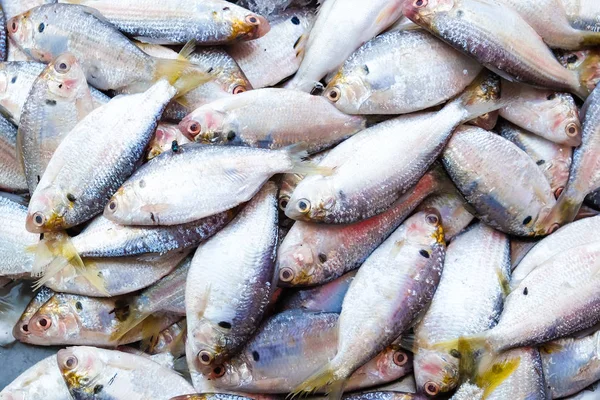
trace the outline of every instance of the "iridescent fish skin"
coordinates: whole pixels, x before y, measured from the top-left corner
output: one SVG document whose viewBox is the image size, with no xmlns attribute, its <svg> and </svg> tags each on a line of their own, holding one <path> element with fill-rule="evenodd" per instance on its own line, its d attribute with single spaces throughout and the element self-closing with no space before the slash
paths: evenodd
<svg viewBox="0 0 600 400">
<path fill-rule="evenodd" d="M 13 336 L 20 341 L 25 341 L 25 337 L 29 334 L 29 322 L 42 305 L 43 305 L 55 294 L 52 290 L 44 286 L 39 289 L 31 300 L 22 314 L 20 318 L 14 326 L 13 331 Z"/>
<path fill-rule="evenodd" d="M 509 141 L 495 134 L 480 128 L 463 126 L 457 129 L 443 153 L 442 160 L 447 171 L 461 193 L 473 208 L 476 216 L 487 224 L 506 233 L 521 236 L 532 236 L 537 233 L 536 224 L 547 216 L 556 202 L 549 183 L 541 170 L 527 154 Z M 512 175 L 506 175 L 507 170 L 513 171 Z"/>
<path fill-rule="evenodd" d="M 352 54 L 328 84 L 324 94 L 340 110 L 349 114 L 403 114 L 421 110 L 440 104 L 462 92 L 477 76 L 482 69 L 481 65 L 424 31 L 415 29 L 414 31 L 393 31 L 385 33 L 369 41 Z"/>
<path fill-rule="evenodd" d="M 34 82 L 45 67 L 44 64 L 31 61 L 23 61 L 19 62 L 6 62 L 0 63 L 0 108 L 4 116 L 17 126 L 19 125 L 23 107 L 27 99 L 30 90 Z"/>
<path fill-rule="evenodd" d="M 148 146 L 148 151 L 146 159 L 150 160 L 166 151 L 171 150 L 176 146 L 186 144 L 192 142 L 184 135 L 183 135 L 179 129 L 177 124 L 165 123 L 161 122 L 158 125 L 155 133 Z"/>
<path fill-rule="evenodd" d="M 139 41 L 160 44 L 184 44 L 192 39 L 202 45 L 217 44 L 227 44 L 241 40 L 252 40 L 265 35 L 269 30 L 269 23 L 265 18 L 244 8 L 223 0 L 179 0 L 164 2 L 158 2 L 150 4 L 143 0 L 124 0 L 117 2 L 106 0 L 64 0 L 60 2 L 78 4 L 91 7 L 97 10 L 116 28 Z"/>
<path fill-rule="evenodd" d="M 35 254 L 29 250 L 29 246 L 35 246 L 39 240 L 39 235 L 29 232 L 25 229 L 26 211 L 26 207 L 18 202 L 4 195 L 0 194 L 0 218 L 3 222 L 3 226 L 0 232 L 0 276 L 15 278 L 24 278 L 31 274 Z"/>
<path fill-rule="evenodd" d="M 290 8 L 269 18 L 271 29 L 264 37 L 254 40 L 235 44 L 229 47 L 227 51 L 236 61 L 253 87 L 256 89 L 275 85 L 296 72 L 303 60 L 306 42 L 316 15 L 314 10 L 309 8 Z"/>
<path fill-rule="evenodd" d="M 57 366 L 57 355 L 52 355 L 40 361 L 26 370 L 0 392 L 0 400 L 62 400 L 70 398 L 68 389 Z"/>
<path fill-rule="evenodd" d="M 444 231 L 446 242 L 450 241 L 467 227 L 475 217 L 467 210 L 468 206 L 463 197 L 455 190 L 446 190 L 441 193 L 432 195 L 426 199 L 417 207 L 417 211 L 423 211 L 427 209 L 436 209 L 442 218 L 442 224 Z"/>
<path fill-rule="evenodd" d="M 0 115 L 0 190 L 10 192 L 22 192 L 26 191 L 27 183 L 26 184 L 23 168 L 17 155 L 17 128 L 9 121 Z"/>
</svg>

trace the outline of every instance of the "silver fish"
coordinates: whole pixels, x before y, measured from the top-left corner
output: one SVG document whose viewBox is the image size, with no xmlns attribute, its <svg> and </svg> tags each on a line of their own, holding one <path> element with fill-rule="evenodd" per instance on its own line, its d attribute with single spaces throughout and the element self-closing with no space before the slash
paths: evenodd
<svg viewBox="0 0 600 400">
<path fill-rule="evenodd" d="M 57 365 L 57 355 L 52 355 L 40 361 L 26 370 L 0 392 L 0 400 L 62 400 L 70 398 L 70 394 Z"/>
<path fill-rule="evenodd" d="M 1 169 L 0 178 L 0 190 L 11 192 L 22 192 L 26 191 L 27 184 L 21 163 L 17 156 L 17 129 L 12 123 L 0 115 L 0 165 Z"/>
<path fill-rule="evenodd" d="M 34 252 L 30 248 L 38 243 L 40 235 L 28 232 L 25 228 L 26 212 L 26 207 L 18 202 L 6 196 L 0 194 L 0 218 L 3 222 L 3 227 L 0 231 L 0 276 L 15 278 L 21 278 L 26 277 L 31 274 L 34 261 Z"/>
<path fill-rule="evenodd" d="M 594 0 L 562 0 L 566 12 L 573 26 L 577 28 L 596 32 L 600 32 L 600 9 L 598 3 Z"/>
<path fill-rule="evenodd" d="M 56 3 L 58 0 L 3 0 L 0 2 L 3 10 L 7 20 L 15 16 L 25 12 L 35 7 L 45 4 Z"/>
<path fill-rule="evenodd" d="M 2 114 L 14 124 L 18 126 L 20 121 L 21 113 L 29 92 L 34 82 L 45 67 L 43 63 L 25 61 L 23 62 L 6 62 L 0 63 L 0 107 Z"/>
</svg>

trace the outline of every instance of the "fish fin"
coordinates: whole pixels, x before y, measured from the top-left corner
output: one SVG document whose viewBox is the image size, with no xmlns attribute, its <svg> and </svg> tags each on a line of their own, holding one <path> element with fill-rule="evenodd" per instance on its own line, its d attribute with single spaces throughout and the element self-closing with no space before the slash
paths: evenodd
<svg viewBox="0 0 600 400">
<path fill-rule="evenodd" d="M 453 101 L 458 103 L 463 107 L 465 114 L 462 120 L 463 123 L 473 119 L 501 108 L 509 102 L 513 98 L 510 96 L 502 97 L 501 80 L 496 74 L 486 70 L 479 75 L 465 90 L 457 99 Z"/>
<path fill-rule="evenodd" d="M 483 398 L 486 398 L 517 369 L 520 363 L 520 358 L 513 358 L 515 359 L 505 360 L 498 362 L 493 362 L 481 373 L 477 375 L 475 382 L 480 388 L 484 389 L 484 393 Z"/>
<path fill-rule="evenodd" d="M 194 51 L 197 43 L 195 39 L 189 39 L 191 40 L 187 41 L 180 51 L 179 50 L 178 57 L 181 59 L 189 59 L 189 58 Z"/>
<path fill-rule="evenodd" d="M 553 207 L 548 215 L 541 219 L 541 221 L 536 222 L 535 230 L 537 235 L 546 235 L 556 230 L 556 226 L 560 227 L 574 220 L 583 202 L 584 198 L 587 193 L 583 193 L 583 196 L 575 189 L 571 186 L 567 185 L 559 197 L 556 203 Z"/>
<path fill-rule="evenodd" d="M 111 295 L 106 288 L 106 283 L 101 273 L 98 269 L 96 264 L 92 262 L 87 262 L 83 267 L 78 265 L 74 265 L 76 273 L 81 276 L 82 276 L 93 286 L 101 293 L 107 297 L 110 297 Z"/>
<path fill-rule="evenodd" d="M 600 70 L 599 66 L 600 58 L 597 54 L 593 54 L 584 59 L 575 69 L 578 75 L 580 87 L 575 93 L 579 98 L 586 100 L 592 91 L 598 78 L 600 78 Z M 581 110 L 580 115 L 584 115 L 587 107 L 586 107 L 585 103 Z"/>
<path fill-rule="evenodd" d="M 442 342 L 434 343 L 429 347 L 451 354 L 457 354 L 459 360 L 459 375 L 463 378 L 470 378 L 476 376 L 476 365 L 480 365 L 483 364 L 480 359 L 482 354 L 493 356 L 495 353 L 488 344 L 484 335 L 477 335 L 475 336 L 469 336 Z"/>
<path fill-rule="evenodd" d="M 564 348 L 561 344 L 556 341 L 552 342 L 548 342 L 541 345 L 539 347 L 540 352 L 547 353 L 545 354 L 550 354 L 561 351 Z"/>
<path fill-rule="evenodd" d="M 504 272 L 500 266 L 496 270 L 496 274 L 501 288 L 504 296 L 506 297 L 511 291 L 510 284 L 509 280 L 507 276 Z"/>
<path fill-rule="evenodd" d="M 178 97 L 177 97 L 173 100 L 182 106 L 189 110 L 191 107 L 191 105 L 186 98 L 183 97 L 183 95 Z"/>
<path fill-rule="evenodd" d="M 402 249 L 405 242 L 404 238 L 395 242 L 391 250 L 390 251 L 390 256 L 393 258 L 395 258 L 399 253 L 401 249 Z"/>
<path fill-rule="evenodd" d="M 120 322 L 114 332 L 111 334 L 110 339 L 112 341 L 117 341 L 121 339 L 129 332 L 143 322 L 151 315 L 141 311 L 136 307 L 132 307 L 130 310 L 129 315 L 125 320 Z"/>
<path fill-rule="evenodd" d="M 416 343 L 416 338 L 415 334 L 410 334 L 406 333 L 408 334 L 404 334 L 398 339 L 398 343 L 400 347 L 404 349 L 414 353 L 415 352 L 417 348 Z"/>
<path fill-rule="evenodd" d="M 166 79 L 169 83 L 173 85 L 177 80 L 181 78 L 185 71 L 191 68 L 192 64 L 189 60 L 181 58 L 173 59 L 168 59 L 153 57 L 155 61 L 154 81 L 158 81 L 162 79 Z"/>
<path fill-rule="evenodd" d="M 141 331 L 142 341 L 141 348 L 146 349 L 150 348 L 155 347 L 158 341 L 160 333 L 164 328 L 163 324 L 163 320 L 159 317 L 151 315 L 141 321 Z"/>
<path fill-rule="evenodd" d="M 35 284 L 34 289 L 36 290 L 55 275 L 61 271 L 64 267 L 70 264 L 78 268 L 85 268 L 84 264 L 82 260 L 67 234 L 63 232 L 53 234 L 46 233 L 43 240 L 41 240 L 37 246 L 35 260 L 32 269 L 32 276 L 37 277 L 41 276 Z"/>
<path fill-rule="evenodd" d="M 196 45 L 196 40 L 191 38 L 183 47 L 178 54 L 178 59 L 186 63 L 190 63 L 189 67 L 182 71 L 182 73 L 180 77 L 172 83 L 177 90 L 177 94 L 174 98 L 178 98 L 193 90 L 204 83 L 214 79 L 216 74 L 211 74 L 205 73 L 194 67 L 194 65 L 189 60 L 190 55 L 194 52 Z"/>
<path fill-rule="evenodd" d="M 14 308 L 13 307 L 9 301 L 2 297 L 0 297 L 0 314 L 10 311 Z"/>
<path fill-rule="evenodd" d="M 305 394 L 310 394 L 322 388 L 327 387 L 326 394 L 327 392 L 327 398 L 334 400 L 340 399 L 343 391 L 343 387 L 345 383 L 345 379 L 336 377 L 336 372 L 330 361 L 327 364 L 305 380 L 292 391 L 289 396 L 293 398 L 298 395 Z"/>
<path fill-rule="evenodd" d="M 291 161 L 292 167 L 286 172 L 304 175 L 309 175 L 314 174 L 326 176 L 331 175 L 333 172 L 332 168 L 328 167 L 322 167 L 306 161 L 305 160 L 308 156 L 307 147 L 306 143 L 303 142 L 286 147 L 283 151 L 286 151 Z"/>
</svg>

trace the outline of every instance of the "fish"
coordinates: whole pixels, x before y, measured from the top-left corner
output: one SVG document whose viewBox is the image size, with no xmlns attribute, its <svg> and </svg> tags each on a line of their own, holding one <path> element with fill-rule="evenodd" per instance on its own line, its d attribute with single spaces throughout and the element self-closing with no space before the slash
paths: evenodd
<svg viewBox="0 0 600 400">
<path fill-rule="evenodd" d="M 444 167 L 462 195 L 473 208 L 474 216 L 490 226 L 503 232 L 518 236 L 533 236 L 537 234 L 536 224 L 543 220 L 550 212 L 556 201 L 549 183 L 541 170 L 531 158 L 514 144 L 500 136 L 480 128 L 463 126 L 457 129 L 444 151 L 442 157 Z M 513 172 L 510 176 L 506 174 L 507 169 Z"/>
<path fill-rule="evenodd" d="M 57 355 L 54 354 L 38 362 L 23 372 L 14 380 L 10 384 L 0 391 L 0 400 L 16 400 L 20 399 L 35 400 L 40 400 L 44 399 L 51 400 L 62 400 L 70 398 L 70 394 L 57 365 Z"/>
<path fill-rule="evenodd" d="M 268 182 L 229 225 L 199 247 L 194 256 L 187 279 L 185 307 L 187 318 L 188 344 L 192 351 L 186 352 L 188 363 L 195 363 L 198 369 L 210 371 L 213 366 L 218 365 L 241 349 L 244 344 L 256 329 L 265 311 L 274 287 L 275 260 L 277 245 L 278 216 L 276 192 L 277 188 L 274 183 Z M 238 249 L 234 252 L 230 251 L 233 245 Z"/>
<path fill-rule="evenodd" d="M 515 269 L 526 255 L 540 240 L 535 240 L 520 238 L 511 238 L 511 268 L 514 272 Z M 511 279 L 511 283 L 515 280 Z"/>
<path fill-rule="evenodd" d="M 187 323 L 185 319 L 183 319 L 160 332 L 154 343 L 153 342 L 148 350 L 150 354 L 170 353 L 175 357 L 182 357 L 185 353 L 185 347 Z"/>
<path fill-rule="evenodd" d="M 12 198 L 0 193 L 0 218 L 3 222 L 3 226 L 0 232 L 0 276 L 14 278 L 25 278 L 31 275 L 35 257 L 33 252 L 29 250 L 36 246 L 39 240 L 39 235 L 29 232 L 25 229 L 25 225 L 27 209 L 18 199 Z"/>
<path fill-rule="evenodd" d="M 176 151 L 180 145 L 186 144 L 192 142 L 184 135 L 183 135 L 179 129 L 177 124 L 166 123 L 160 122 L 157 127 L 154 135 L 149 144 L 146 158 L 148 161 L 152 159 L 166 151 L 175 149 Z"/>
<path fill-rule="evenodd" d="M 267 17 L 281 14 L 289 7 L 297 7 L 310 6 L 313 1 L 311 0 L 239 0 L 235 3 Z"/>
<path fill-rule="evenodd" d="M 54 152 L 63 139 L 76 125 L 82 119 L 98 106 L 94 101 L 88 86 L 82 69 L 75 57 L 68 53 L 64 53 L 50 63 L 34 82 L 30 92 L 22 110 L 22 115 L 19 125 L 18 142 L 23 161 L 29 192 L 32 196 Z"/>
<path fill-rule="evenodd" d="M 57 365 L 72 397 L 82 399 L 94 399 L 99 397 L 114 398 L 121 398 L 126 392 L 131 400 L 156 398 L 165 399 L 175 396 L 194 392 L 193 387 L 182 377 L 175 372 L 145 357 L 113 350 L 109 350 L 83 346 L 61 349 L 57 354 Z"/>
<path fill-rule="evenodd" d="M 54 153 L 31 199 L 28 210 L 27 229 L 37 233 L 62 230 L 85 222 L 101 212 L 113 194 L 133 172 L 156 128 L 157 121 L 166 105 L 176 93 L 176 89 L 165 80 L 161 80 L 144 93 L 116 97 L 104 105 L 94 110 L 80 121 L 60 144 Z M 132 108 L 136 110 L 136 119 L 130 118 Z"/>
<path fill-rule="evenodd" d="M 560 90 L 566 90 L 575 94 L 584 99 L 588 96 L 590 91 L 580 75 L 585 71 L 572 71 L 565 68 L 558 62 L 551 51 L 533 28 L 513 9 L 493 0 L 442 0 L 438 1 L 406 1 L 403 6 L 403 14 L 419 25 L 459 50 L 472 57 L 488 68 L 509 80 Z"/>
<path fill-rule="evenodd" d="M 445 252 L 445 243 L 439 214 L 433 210 L 429 212 L 420 212 L 415 214 L 406 221 L 380 246 L 369 257 L 358 271 L 344 299 L 338 325 L 339 332 L 336 355 L 294 389 L 294 393 L 309 392 L 326 387 L 330 398 L 339 398 L 349 376 L 368 360 L 391 343 L 414 323 L 419 314 L 427 307 L 437 287 L 442 271 Z M 372 313 L 375 308 L 378 312 Z"/>
<path fill-rule="evenodd" d="M 190 40 L 195 40 L 198 44 L 206 45 L 227 44 L 242 40 L 251 40 L 264 36 L 269 30 L 269 22 L 263 17 L 235 4 L 221 0 L 181 0 L 153 3 L 150 8 L 148 3 L 143 0 L 125 0 L 117 3 L 109 0 L 63 0 L 60 2 L 78 4 L 94 8 L 109 22 L 125 34 L 139 41 L 158 44 L 184 44 Z"/>
<path fill-rule="evenodd" d="M 500 116 L 525 130 L 558 144 L 574 147 L 581 145 L 581 123 L 578 109 L 571 94 L 536 88 L 525 85 L 506 82 L 504 87 L 515 99 L 499 110 Z"/>
<path fill-rule="evenodd" d="M 540 346 L 540 352 L 543 364 L 544 374 L 550 394 L 552 398 L 562 398 L 579 392 L 600 379 L 600 361 L 598 357 L 600 331 L 596 331 L 592 334 L 582 337 L 560 339 Z"/>
<path fill-rule="evenodd" d="M 214 367 L 208 377 L 218 390 L 237 391 L 247 393 L 288 393 L 306 376 L 335 355 L 337 338 L 336 324 L 339 317 L 338 313 L 318 312 L 310 312 L 298 310 L 289 310 L 282 313 L 274 315 L 263 323 L 257 332 L 237 355 L 223 364 Z M 346 389 L 350 391 L 365 388 L 392 381 L 410 373 L 412 367 L 410 354 L 393 344 L 382 351 L 350 377 Z M 296 345 L 289 346 L 291 339 Z"/>
<path fill-rule="evenodd" d="M 13 334 L 13 328 L 20 319 L 33 297 L 33 293 L 27 283 L 23 281 L 19 282 L 16 281 L 0 289 L 0 346 L 5 346 L 13 343 L 16 339 Z"/>
<path fill-rule="evenodd" d="M 466 209 L 469 207 L 463 197 L 455 190 L 446 190 L 445 192 L 431 195 L 427 198 L 417 207 L 416 211 L 421 211 L 432 208 L 438 211 L 442 219 L 442 224 L 446 241 L 449 242 L 466 228 L 474 219 L 473 215 Z"/>
<path fill-rule="evenodd" d="M 293 90 L 274 88 L 265 88 L 250 91 L 216 101 L 196 109 L 179 123 L 180 131 L 189 138 L 204 144 L 222 144 L 273 149 L 279 149 L 298 143 L 305 143 L 307 152 L 314 153 L 324 150 L 348 138 L 366 127 L 365 117 L 347 115 L 339 111 L 324 98 Z M 262 118 L 255 118 L 264 109 L 272 110 L 270 114 L 264 114 Z"/>
<path fill-rule="evenodd" d="M 248 400 L 252 397 L 239 396 L 234 394 L 214 393 L 204 393 L 200 394 L 188 394 L 171 398 L 170 400 Z"/>
<path fill-rule="evenodd" d="M 305 46 L 313 23 L 316 17 L 315 11 L 310 8 L 290 8 L 269 17 L 270 32 L 259 39 L 234 44 L 227 49 L 228 53 L 237 63 L 247 77 L 253 88 L 257 89 L 275 85 L 292 75 L 297 71 L 304 57 Z"/>
<path fill-rule="evenodd" d="M 407 393 L 395 391 L 371 391 L 373 392 L 354 393 L 343 396 L 343 400 L 423 400 L 427 399 L 427 397 L 417 393 Z"/>
<path fill-rule="evenodd" d="M 27 191 L 27 183 L 25 180 L 25 175 L 20 161 L 17 156 L 17 128 L 7 119 L 0 115 L 0 165 L 2 173 L 0 175 L 0 191 L 20 193 Z"/>
<path fill-rule="evenodd" d="M 600 32 L 600 22 L 597 17 L 600 10 L 597 3 L 592 0 L 562 0 L 563 5 L 570 21 L 572 25 L 578 29 Z"/>
<path fill-rule="evenodd" d="M 398 227 L 423 200 L 432 193 L 442 190 L 447 183 L 445 174 L 438 169 L 434 169 L 422 177 L 415 187 L 410 189 L 388 210 L 383 213 L 365 220 L 350 224 L 333 225 L 296 221 L 278 249 L 277 266 L 279 280 L 278 285 L 282 287 L 313 286 L 329 282 L 360 266 L 375 249 L 379 247 L 391 233 L 395 231 Z"/>
<path fill-rule="evenodd" d="M 510 277 L 510 245 L 508 236 L 481 223 L 477 223 L 456 237 L 447 247 L 443 274 L 430 306 L 414 330 L 415 334 L 414 343 L 415 356 L 414 361 L 415 375 L 418 391 L 433 397 L 452 390 L 461 382 L 460 353 L 456 349 L 446 352 L 435 347 L 436 343 L 447 341 L 483 331 L 493 327 L 502 312 L 503 302 Z"/>
<path fill-rule="evenodd" d="M 20 61 L 9 62 L 0 62 L 0 110 L 3 116 L 15 125 L 18 126 L 20 122 L 21 113 L 29 92 L 34 82 L 46 66 L 41 63 L 29 61 Z"/>
<path fill-rule="evenodd" d="M 64 52 L 70 52 L 78 60 L 84 71 L 88 83 L 99 90 L 117 90 L 129 92 L 139 92 L 147 90 L 153 83 L 163 78 L 175 82 L 191 64 L 183 59 L 172 60 L 152 57 L 140 50 L 112 25 L 95 9 L 81 5 L 56 3 L 42 5 L 10 19 L 7 23 L 9 37 L 30 57 L 38 62 L 48 63 Z M 195 71 L 199 83 L 210 78 L 204 74 L 200 75 Z M 115 52 L 115 47 L 121 51 Z"/>
<path fill-rule="evenodd" d="M 595 88 L 600 80 L 600 70 L 598 67 L 598 62 L 600 55 L 595 47 L 576 51 L 554 50 L 556 57 L 563 67 L 573 71 L 581 71 L 580 77 L 590 92 Z"/>
<path fill-rule="evenodd" d="M 13 337 L 21 342 L 29 333 L 29 322 L 31 318 L 39 309 L 43 305 L 54 295 L 54 291 L 44 286 L 43 285 L 35 294 L 28 304 L 18 320 L 14 325 L 12 332 Z"/>
<path fill-rule="evenodd" d="M 306 178 L 298 184 L 286 208 L 286 214 L 290 219 L 331 224 L 353 223 L 377 215 L 387 209 L 423 175 L 438 157 L 457 126 L 473 118 L 502 106 L 503 99 L 500 95 L 500 83 L 498 77 L 485 72 L 476 79 L 459 97 L 448 103 L 439 112 L 428 112 L 409 114 L 385 121 L 356 134 L 333 149 L 319 165 L 335 168 L 329 176 L 316 175 Z"/>
<path fill-rule="evenodd" d="M 325 2 L 320 9 L 305 46 L 304 57 L 296 74 L 285 86 L 291 89 L 296 89 L 308 92 L 319 86 L 319 82 L 325 75 L 336 70 L 357 48 L 383 31 L 394 23 L 402 14 L 401 8 L 402 0 L 378 0 L 367 2 L 356 0 L 344 1 L 346 2 L 333 1 Z"/>
<path fill-rule="evenodd" d="M 273 174 L 286 172 L 312 173 L 319 171 L 326 174 L 329 170 L 302 162 L 306 154 L 302 145 L 279 150 L 273 150 L 231 146 L 208 146 L 196 143 L 186 145 L 180 146 L 177 152 L 165 152 L 141 167 L 118 189 L 105 208 L 104 216 L 115 223 L 123 225 L 176 225 L 198 220 L 233 208 L 251 199 Z M 193 202 L 187 201 L 191 198 L 197 199 Z"/>
<path fill-rule="evenodd" d="M 324 95 L 340 110 L 349 114 L 403 114 L 423 110 L 442 103 L 458 95 L 478 76 L 482 69 L 480 64 L 422 30 L 390 31 L 376 37 L 365 44 L 352 54 L 345 62 L 325 88 Z"/>
<path fill-rule="evenodd" d="M 573 151 L 571 145 L 560 145 L 530 133 L 508 122 L 503 121 L 499 125 L 497 129 L 501 136 L 517 145 L 520 149 L 526 152 L 535 162 L 543 172 L 551 187 L 553 194 L 558 198 L 564 189 L 569 178 L 569 173 Z"/>
<path fill-rule="evenodd" d="M 280 184 L 278 195 L 278 201 L 279 207 L 282 212 L 285 212 L 285 209 L 293 192 L 300 181 L 305 178 L 306 174 L 295 174 L 290 173 L 286 174 L 282 174 Z M 330 150 L 325 150 L 325 151 L 317 153 L 309 157 L 308 160 L 313 164 L 317 165 L 326 157 Z"/>
<path fill-rule="evenodd" d="M 2 0 L 1 5 L 4 13 L 7 20 L 15 16 L 23 13 L 27 11 L 32 8 L 45 4 L 57 3 L 57 0 Z"/>
</svg>

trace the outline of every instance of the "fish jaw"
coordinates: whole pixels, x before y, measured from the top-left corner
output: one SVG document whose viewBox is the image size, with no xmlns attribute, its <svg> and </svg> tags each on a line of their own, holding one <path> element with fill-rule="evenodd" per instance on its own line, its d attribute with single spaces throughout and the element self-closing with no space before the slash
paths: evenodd
<svg viewBox="0 0 600 400">
<path fill-rule="evenodd" d="M 424 392 L 431 391 L 430 387 L 435 388 L 440 393 L 444 393 L 453 389 L 457 386 L 459 377 L 459 359 L 453 357 L 449 354 L 434 349 L 422 348 L 415 354 L 414 364 L 415 378 L 418 389 Z"/>
</svg>

